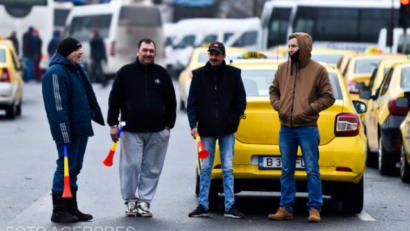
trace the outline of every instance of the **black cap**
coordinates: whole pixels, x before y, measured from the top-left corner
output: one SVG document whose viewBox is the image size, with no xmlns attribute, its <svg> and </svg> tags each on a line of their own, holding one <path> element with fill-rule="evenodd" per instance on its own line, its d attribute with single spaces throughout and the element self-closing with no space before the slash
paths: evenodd
<svg viewBox="0 0 410 231">
<path fill-rule="evenodd" d="M 223 44 L 223 43 L 218 42 L 214 42 L 213 44 L 212 42 L 208 49 L 208 51 L 213 50 L 215 50 L 223 54 L 225 54 L 225 48 Z"/>
<path fill-rule="evenodd" d="M 58 45 L 58 53 L 60 53 L 63 57 L 67 57 L 69 55 L 74 51 L 75 51 L 79 48 L 82 47 L 81 43 L 77 40 L 71 37 L 67 37 L 67 38 L 61 40 L 59 44 Z"/>
</svg>

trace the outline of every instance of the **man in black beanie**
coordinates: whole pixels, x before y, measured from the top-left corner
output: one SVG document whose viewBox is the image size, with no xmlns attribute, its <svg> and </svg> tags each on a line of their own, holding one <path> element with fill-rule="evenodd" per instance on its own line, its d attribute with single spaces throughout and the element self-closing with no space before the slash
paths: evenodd
<svg viewBox="0 0 410 231">
<path fill-rule="evenodd" d="M 42 83 L 43 98 L 52 136 L 56 144 L 58 153 L 57 168 L 55 172 L 52 186 L 53 212 L 51 220 L 55 222 L 66 222 L 87 221 L 93 218 L 91 214 L 84 214 L 78 210 L 76 193 L 78 189 L 77 182 L 77 178 L 82 168 L 83 161 L 88 139 L 89 137 L 94 135 L 92 128 L 91 119 L 104 126 L 104 120 L 89 78 L 84 70 L 81 58 L 83 53 L 81 43 L 73 38 L 69 37 L 64 39 L 59 43 L 57 51 L 51 59 L 49 67 L 43 78 Z M 62 195 L 64 187 L 64 149 L 66 145 L 69 169 L 70 186 L 73 198 L 63 198 Z"/>
</svg>

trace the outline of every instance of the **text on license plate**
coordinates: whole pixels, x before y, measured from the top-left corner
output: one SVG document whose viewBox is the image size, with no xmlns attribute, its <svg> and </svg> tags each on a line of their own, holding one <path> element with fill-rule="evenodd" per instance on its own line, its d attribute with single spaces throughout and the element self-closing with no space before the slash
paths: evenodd
<svg viewBox="0 0 410 231">
<path fill-rule="evenodd" d="M 262 169 L 282 169 L 282 161 L 281 157 L 259 157 L 259 168 Z M 304 160 L 302 157 L 297 157 L 296 162 L 296 169 L 305 169 L 305 165 Z"/>
</svg>

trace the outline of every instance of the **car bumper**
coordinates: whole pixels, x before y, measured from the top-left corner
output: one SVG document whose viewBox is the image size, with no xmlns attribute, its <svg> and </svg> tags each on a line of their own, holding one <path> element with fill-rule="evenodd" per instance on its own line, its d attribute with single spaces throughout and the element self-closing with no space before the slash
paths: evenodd
<svg viewBox="0 0 410 231">
<path fill-rule="evenodd" d="M 17 89 L 17 87 L 15 84 L 9 83 L 0 83 L 0 106 L 5 105 L 10 105 L 14 102 Z"/>
<path fill-rule="evenodd" d="M 319 165 L 322 181 L 334 181 L 358 183 L 363 173 L 365 164 L 366 141 L 362 134 L 354 137 L 338 137 L 326 144 L 319 146 Z M 281 170 L 271 170 L 259 169 L 259 156 L 280 156 L 279 145 L 265 145 L 245 144 L 236 140 L 235 147 L 235 154 L 233 164 L 234 175 L 235 179 L 280 179 L 281 175 Z M 295 176 L 296 180 L 307 180 L 307 175 L 304 170 L 295 170 Z M 222 179 L 222 169 L 213 169 L 211 179 Z M 220 165 L 219 148 L 215 151 L 214 167 Z M 344 167 L 352 170 L 349 172 L 335 170 L 338 167 Z M 303 156 L 299 147 L 298 156 Z"/>
</svg>

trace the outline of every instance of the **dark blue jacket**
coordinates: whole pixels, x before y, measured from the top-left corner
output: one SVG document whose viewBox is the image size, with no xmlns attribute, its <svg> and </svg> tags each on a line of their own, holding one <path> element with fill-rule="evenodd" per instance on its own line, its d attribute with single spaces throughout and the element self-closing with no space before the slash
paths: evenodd
<svg viewBox="0 0 410 231">
<path fill-rule="evenodd" d="M 53 33 L 53 37 L 50 41 L 48 45 L 48 50 L 49 58 L 50 60 L 58 48 L 58 44 L 59 44 L 61 40 L 60 36 L 60 32 L 59 30 L 55 30 Z"/>
<path fill-rule="evenodd" d="M 94 136 L 91 123 L 92 115 L 96 115 L 94 121 L 104 126 L 104 120 L 89 78 L 83 69 L 80 65 L 74 65 L 74 63 L 66 59 L 56 51 L 51 60 L 50 65 L 42 80 L 42 88 L 45 107 L 53 139 L 58 142 L 70 143 L 72 139 Z M 91 114 L 90 110 L 94 111 Z"/>
<path fill-rule="evenodd" d="M 105 48 L 103 39 L 102 38 L 98 33 L 94 38 L 89 41 L 91 50 L 91 58 L 96 61 L 107 60 Z"/>
</svg>

